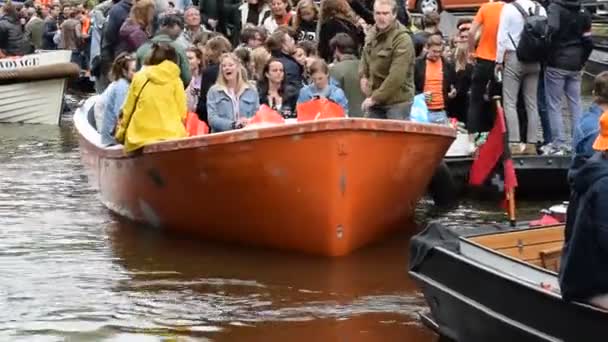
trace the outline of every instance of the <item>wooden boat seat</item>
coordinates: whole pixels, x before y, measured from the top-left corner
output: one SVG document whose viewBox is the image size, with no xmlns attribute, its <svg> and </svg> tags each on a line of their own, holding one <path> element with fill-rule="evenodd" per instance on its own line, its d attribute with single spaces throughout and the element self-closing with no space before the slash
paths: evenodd
<svg viewBox="0 0 608 342">
<path fill-rule="evenodd" d="M 558 246 L 560 247 L 556 247 L 540 251 L 541 263 L 542 267 L 555 272 L 559 271 L 560 262 L 562 251 L 562 246 Z"/>
<path fill-rule="evenodd" d="M 564 237 L 564 225 L 542 228 L 521 230 L 495 234 L 473 237 L 469 240 L 501 253 L 552 271 L 557 272 L 559 268 L 559 263 Z"/>
</svg>

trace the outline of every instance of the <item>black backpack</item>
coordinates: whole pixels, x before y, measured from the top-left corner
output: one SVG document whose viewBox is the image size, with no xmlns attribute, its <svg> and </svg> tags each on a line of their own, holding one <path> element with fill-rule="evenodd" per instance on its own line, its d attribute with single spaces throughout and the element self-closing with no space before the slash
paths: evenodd
<svg viewBox="0 0 608 342">
<path fill-rule="evenodd" d="M 549 50 L 548 27 L 548 21 L 547 16 L 541 16 L 540 11 L 541 5 L 535 2 L 534 13 L 531 8 L 528 14 L 521 5 L 516 2 L 512 2 L 516 9 L 520 12 L 524 19 L 524 26 L 521 34 L 519 43 L 516 47 L 516 53 L 520 62 L 543 62 L 547 57 Z M 509 35 L 511 41 L 515 47 L 514 39 Z"/>
</svg>

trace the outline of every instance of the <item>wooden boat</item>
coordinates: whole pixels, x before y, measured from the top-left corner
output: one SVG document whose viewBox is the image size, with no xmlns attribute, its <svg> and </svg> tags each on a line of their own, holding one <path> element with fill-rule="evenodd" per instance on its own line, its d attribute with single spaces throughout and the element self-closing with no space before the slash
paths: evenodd
<svg viewBox="0 0 608 342">
<path fill-rule="evenodd" d="M 410 264 L 410 275 L 419 283 L 430 309 L 430 314 L 422 314 L 423 321 L 447 340 L 460 341 L 587 341 L 605 341 L 605 323 L 608 318 L 608 313 L 585 304 L 565 302 L 561 298 L 557 275 L 563 242 L 564 227 L 560 225 L 531 228 L 466 237 L 455 237 L 439 225 L 431 225 L 422 233 L 412 239 L 411 252 L 415 254 Z"/>
<path fill-rule="evenodd" d="M 416 203 L 423 194 L 436 168 L 454 137 L 455 131 L 448 127 L 399 121 L 360 119 L 329 119 L 255 129 L 247 129 L 156 143 L 147 146 L 139 153 L 126 156 L 120 147 L 104 148 L 99 144 L 99 134 L 94 130 L 88 113 L 94 99 L 90 99 L 75 114 L 74 121 L 79 137 L 83 162 L 90 172 L 93 185 L 99 187 L 102 202 L 115 213 L 160 228 L 189 233 L 207 238 L 329 256 L 345 255 L 411 222 Z"/>
<path fill-rule="evenodd" d="M 23 56 L 0 59 L 0 122 L 7 123 L 13 123 L 58 124 L 63 108 L 63 99 L 66 86 L 66 80 L 71 77 L 75 77 L 80 73 L 77 65 L 70 62 L 71 58 L 71 50 L 57 50 L 37 53 Z"/>
</svg>

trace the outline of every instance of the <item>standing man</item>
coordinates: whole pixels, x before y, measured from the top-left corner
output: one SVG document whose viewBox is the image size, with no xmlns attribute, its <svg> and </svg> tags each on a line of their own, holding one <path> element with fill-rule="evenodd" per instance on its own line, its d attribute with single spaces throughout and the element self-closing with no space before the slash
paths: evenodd
<svg viewBox="0 0 608 342">
<path fill-rule="evenodd" d="M 43 41 L 44 21 L 40 17 L 37 12 L 36 8 L 28 8 L 28 12 L 29 20 L 25 26 L 25 30 L 26 36 L 35 48 L 36 49 L 41 49 Z"/>
<path fill-rule="evenodd" d="M 504 69 L 503 84 L 503 102 L 508 131 L 508 137 L 512 154 L 516 155 L 527 154 L 536 155 L 536 144 L 538 142 L 539 118 L 537 97 L 539 76 L 541 66 L 539 62 L 524 62 L 519 60 L 516 51 L 519 44 L 524 26 L 525 18 L 524 14 L 533 13 L 546 17 L 546 10 L 539 4 L 530 0 L 516 0 L 504 6 L 501 13 L 497 39 L 496 71 L 501 73 Z M 527 138 L 524 144 L 521 139 L 517 106 L 520 88 L 522 89 L 527 117 Z"/>
<path fill-rule="evenodd" d="M 360 62 L 357 56 L 357 45 L 354 41 L 351 36 L 343 32 L 338 34 L 332 38 L 329 45 L 331 50 L 334 51 L 334 59 L 336 62 L 330 68 L 330 76 L 337 81 L 341 89 L 343 89 L 348 100 L 349 109 L 348 112 L 350 117 L 362 117 L 361 105 L 365 98 L 359 86 L 358 70 Z"/>
<path fill-rule="evenodd" d="M 397 119 L 408 119 L 414 95 L 414 65 L 415 55 L 413 43 L 405 27 L 397 21 L 397 6 L 394 0 L 376 0 L 374 4 L 374 14 L 375 24 L 370 30 L 363 52 L 359 72 L 361 89 L 366 98 L 362 104 L 362 109 L 366 116 L 372 118 Z"/>
<path fill-rule="evenodd" d="M 43 49 L 48 50 L 53 50 L 58 49 L 53 39 L 58 30 L 58 17 L 60 13 L 60 5 L 53 5 L 50 10 L 49 16 L 44 19 L 43 44 Z"/>
<path fill-rule="evenodd" d="M 593 49 L 593 44 L 591 38 L 591 16 L 582 8 L 580 0 L 555 0 L 548 7 L 548 21 L 550 37 L 550 46 L 545 75 L 545 91 L 547 110 L 549 117 L 552 141 L 543 149 L 546 154 L 570 154 L 570 146 L 566 144 L 562 106 L 562 97 L 565 93 L 571 115 L 571 127 L 575 127 L 582 114 L 581 95 L 581 71 Z"/>
<path fill-rule="evenodd" d="M 500 21 L 500 17 L 504 4 L 502 1 L 496 2 L 489 2 L 482 5 L 478 11 L 474 19 L 468 34 L 468 47 L 470 56 L 476 55 L 471 84 L 469 103 L 467 118 L 467 129 L 470 134 L 488 132 L 492 128 L 494 120 L 494 116 L 490 114 L 488 103 L 484 98 L 489 85 L 493 79 L 495 66 L 497 46 L 497 34 Z M 481 31 L 478 47 L 476 41 L 476 37 L 479 30 Z"/>
</svg>

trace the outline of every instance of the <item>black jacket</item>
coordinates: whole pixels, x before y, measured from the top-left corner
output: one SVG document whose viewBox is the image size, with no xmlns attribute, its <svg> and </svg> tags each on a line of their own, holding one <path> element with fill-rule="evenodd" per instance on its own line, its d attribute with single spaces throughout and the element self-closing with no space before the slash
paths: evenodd
<svg viewBox="0 0 608 342">
<path fill-rule="evenodd" d="M 233 46 L 237 46 L 239 42 L 241 27 L 241 20 L 239 7 L 243 3 L 239 0 L 199 0 L 199 9 L 202 17 L 202 21 L 206 26 L 211 27 L 209 23 L 209 19 L 213 19 L 217 21 L 216 31 L 225 35 L 231 42 Z"/>
<path fill-rule="evenodd" d="M 443 77 L 443 91 L 444 105 L 447 110 L 450 102 L 448 95 L 452 86 L 456 87 L 455 86 L 455 78 L 456 78 L 454 66 L 442 57 Z M 416 94 L 424 93 L 424 87 L 426 79 L 426 55 L 416 59 L 415 64 L 414 80 L 415 86 L 415 90 Z"/>
<path fill-rule="evenodd" d="M 282 52 L 276 51 L 272 51 L 272 56 L 279 60 L 283 64 L 284 72 L 284 76 L 287 84 L 291 86 L 299 91 L 302 87 L 304 83 L 303 74 L 303 66 L 298 63 L 293 57 Z"/>
<path fill-rule="evenodd" d="M 591 15 L 582 8 L 579 1 L 555 0 L 549 6 L 547 12 L 551 47 L 546 65 L 556 68 L 573 71 L 578 71 L 582 69 L 593 49 L 593 44 L 590 35 L 584 36 L 584 33 L 589 31 L 591 27 Z"/>
<path fill-rule="evenodd" d="M 601 153 L 597 153 L 576 170 L 570 170 L 574 175 L 571 195 L 567 215 L 564 246 L 561 259 L 559 280 L 563 298 L 567 301 L 587 301 L 594 296 L 608 293 L 608 160 Z"/>
<path fill-rule="evenodd" d="M 331 39 L 339 33 L 346 33 L 354 40 L 357 45 L 357 50 L 358 52 L 363 45 L 365 36 L 363 31 L 349 21 L 339 18 L 332 18 L 321 24 L 319 32 L 318 42 L 318 48 L 319 56 L 324 59 L 328 63 L 333 63 L 333 54 L 329 45 Z"/>
<path fill-rule="evenodd" d="M 29 42 L 23 33 L 20 23 L 13 17 L 6 15 L 0 18 L 0 50 L 1 50 L 8 55 L 22 55 L 34 52 L 33 51 L 33 46 Z"/>
<path fill-rule="evenodd" d="M 49 17 L 44 20 L 43 41 L 43 49 L 48 50 L 53 50 L 57 48 L 57 47 L 53 40 L 55 34 L 58 29 L 57 22 L 56 18 Z"/>
<path fill-rule="evenodd" d="M 207 123 L 208 122 L 207 101 L 207 94 L 209 90 L 216 82 L 219 75 L 220 68 L 219 64 L 209 64 L 204 70 L 203 68 L 201 79 L 202 77 L 201 86 L 199 100 L 197 107 L 197 112 L 199 119 Z"/>
<path fill-rule="evenodd" d="M 296 31 L 296 40 L 297 42 L 301 42 L 306 40 L 311 41 L 316 41 L 317 36 L 316 38 L 317 21 L 311 22 L 306 22 L 302 21 Z"/>
<path fill-rule="evenodd" d="M 299 94 L 299 91 L 290 85 L 285 85 L 283 90 L 281 94 L 282 100 L 282 104 L 281 108 L 280 113 L 284 118 L 296 118 L 296 107 Z M 258 92 L 260 101 L 260 105 L 264 104 L 270 107 L 275 110 L 277 109 L 270 102 L 268 98 L 268 86 L 263 82 L 258 82 Z"/>
<path fill-rule="evenodd" d="M 121 1 L 112 6 L 108 13 L 107 20 L 104 26 L 101 47 L 101 57 L 104 63 L 112 63 L 116 57 L 115 50 L 118 44 L 118 41 L 120 28 L 129 15 L 132 5 L 132 0 L 121 0 Z"/>
</svg>

